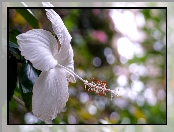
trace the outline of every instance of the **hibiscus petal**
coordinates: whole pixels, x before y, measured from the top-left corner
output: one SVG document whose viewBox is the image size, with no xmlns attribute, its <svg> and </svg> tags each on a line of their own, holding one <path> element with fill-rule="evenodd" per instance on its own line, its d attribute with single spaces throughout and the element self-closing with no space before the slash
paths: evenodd
<svg viewBox="0 0 174 132">
<path fill-rule="evenodd" d="M 59 15 L 52 9 L 45 9 L 46 11 L 47 18 L 51 21 L 53 30 L 58 37 L 59 41 L 61 45 L 60 50 L 56 56 L 54 57 L 58 62 L 60 64 L 66 67 L 72 71 L 74 71 L 74 63 L 73 56 L 74 56 L 72 48 L 70 42 L 71 40 L 71 36 L 68 31 Z M 75 83 L 75 79 L 74 75 L 68 72 L 67 73 L 68 81 Z M 53 5 L 48 2 L 42 2 L 43 6 L 46 7 L 53 7 Z"/>
<path fill-rule="evenodd" d="M 73 52 L 71 45 L 69 49 L 69 54 L 65 60 L 62 60 L 60 55 L 58 54 L 54 57 L 57 61 L 58 59 L 58 63 L 64 66 L 69 69 L 69 70 L 73 72 L 74 71 L 74 67 Z M 67 77 L 69 82 L 75 83 L 76 82 L 75 78 L 73 74 L 69 72 L 67 72 L 66 77 Z"/>
<path fill-rule="evenodd" d="M 52 9 L 45 9 L 46 11 L 47 18 L 51 21 L 53 30 L 54 32 L 57 36 L 61 45 L 61 46 L 60 50 L 58 54 L 60 55 L 62 60 L 63 60 L 69 55 L 69 51 L 66 49 L 69 49 L 70 45 L 71 38 L 72 38 L 64 24 L 60 16 Z M 42 2 L 44 7 L 52 7 L 52 5 L 50 3 L 46 2 Z"/>
<path fill-rule="evenodd" d="M 56 38 L 48 31 L 47 31 L 40 29 L 34 29 L 24 33 L 23 33 L 17 36 L 17 41 L 19 45 L 19 49 L 21 52 L 21 53 L 25 58 L 27 60 L 31 61 L 34 67 L 39 70 L 43 71 L 47 71 L 52 68 L 53 68 L 57 65 L 57 61 L 55 60 L 53 56 L 57 54 L 58 50 L 58 46 Z"/>
<path fill-rule="evenodd" d="M 65 70 L 60 67 L 57 66 L 53 69 L 48 70 L 50 71 L 45 71 L 41 73 L 33 88 L 32 104 L 32 108 L 33 114 L 43 121 L 45 121 L 51 119 L 51 120 L 55 119 L 57 115 L 65 106 L 69 96 L 68 89 L 68 84 L 66 76 Z"/>
</svg>

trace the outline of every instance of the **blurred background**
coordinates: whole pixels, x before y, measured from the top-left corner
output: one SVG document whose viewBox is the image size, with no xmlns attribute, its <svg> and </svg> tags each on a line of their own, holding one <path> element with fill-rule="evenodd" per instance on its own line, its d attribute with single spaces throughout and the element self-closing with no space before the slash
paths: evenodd
<svg viewBox="0 0 174 132">
<path fill-rule="evenodd" d="M 167 126 L 152 126 L 148 125 L 142 126 L 126 126 L 122 125 L 116 126 L 112 126 L 106 125 L 101 127 L 93 126 L 70 126 L 66 125 L 62 126 L 54 126 L 50 127 L 50 131 L 60 131 L 64 132 L 75 131 L 85 131 L 92 130 L 108 132 L 123 131 L 150 131 L 163 131 L 165 130 L 172 131 L 173 117 L 172 111 L 173 111 L 174 92 L 171 88 L 174 84 L 172 83 L 173 67 L 172 59 L 173 35 L 173 18 L 171 14 L 174 10 L 174 3 L 155 3 L 143 2 L 139 3 L 135 2 L 121 2 L 113 3 L 109 2 L 105 3 L 103 2 L 85 3 L 72 2 L 68 3 L 62 2 L 63 3 L 50 2 L 55 6 L 61 7 L 62 6 L 116 6 L 159 6 L 168 6 L 168 33 L 168 44 L 167 48 L 168 52 L 167 71 L 168 86 L 167 95 L 168 99 L 167 101 L 168 113 L 166 118 L 166 67 L 166 35 L 165 37 L 166 15 L 165 10 L 136 10 L 112 10 L 102 10 L 98 11 L 86 10 L 86 16 L 90 17 L 89 22 L 93 21 L 92 23 L 83 25 L 81 20 L 70 20 L 72 13 L 76 19 L 82 17 L 82 12 L 71 9 L 62 11 L 62 9 L 55 10 L 62 18 L 69 31 L 73 38 L 72 41 L 72 45 L 74 52 L 75 72 L 85 79 L 87 78 L 94 77 L 107 82 L 108 89 L 119 89 L 118 94 L 120 96 L 115 96 L 111 102 L 109 92 L 106 97 L 97 96 L 84 90 L 84 84 L 78 79 L 76 84 L 69 83 L 69 87 L 70 97 L 66 105 L 66 107 L 53 122 L 56 123 L 76 124 L 83 123 L 91 124 L 95 123 L 136 124 L 138 123 L 165 124 L 168 118 Z M 14 100 L 12 99 L 10 102 L 11 123 L 31 124 L 35 123 L 42 124 L 37 118 L 33 117 L 31 113 L 29 113 Z M 35 131 L 47 131 L 47 126 L 29 126 L 25 125 L 21 126 L 13 126 L 7 127 L 6 124 L 7 104 L 3 102 L 2 116 L 3 130 L 24 131 L 28 132 Z M 21 20 L 15 23 L 13 19 L 15 13 L 21 19 L 23 19 L 19 14 L 14 11 L 9 18 L 10 20 L 10 30 L 16 29 L 22 32 L 25 32 L 32 29 L 24 20 Z M 40 22 L 39 27 L 52 32 L 51 24 L 46 18 L 44 10 L 31 10 Z M 5 2 L 2 7 L 5 8 L 8 6 L 25 6 L 20 3 Z M 29 6 L 42 6 L 41 3 L 25 2 Z M 6 29 L 6 19 L 2 19 L 2 29 Z M 20 99 L 20 90 L 15 89 L 15 93 Z M 101 23 L 95 24 L 97 19 L 102 17 L 106 19 L 99 19 Z M 3 45 L 3 54 L 2 59 L 5 55 L 5 45 Z M 7 13 L 3 10 L 2 15 L 7 15 Z M 6 39 L 6 34 L 1 38 Z M 94 12 L 100 12 L 96 16 Z M 91 19 L 95 16 L 95 22 Z M 98 26 L 104 22 L 104 26 Z M 85 25 L 90 28 L 86 30 Z M 49 24 L 45 26 L 44 22 Z M 98 48 L 95 51 L 96 44 Z M 99 36 L 106 36 L 104 37 L 97 37 Z M 84 64 L 90 62 L 86 65 Z M 16 112 L 18 116 L 15 115 Z"/>
<path fill-rule="evenodd" d="M 70 96 L 65 108 L 58 114 L 57 118 L 53 120 L 53 123 L 58 124 L 166 124 L 166 9 L 53 9 L 59 14 L 72 37 L 72 41 L 71 42 L 74 53 L 74 61 L 75 73 L 85 79 L 95 78 L 107 82 L 107 88 L 119 90 L 117 91 L 118 95 L 113 97 L 112 102 L 110 99 L 110 93 L 108 93 L 106 97 L 98 96 L 94 93 L 89 93 L 84 90 L 84 84 L 79 79 L 75 84 L 69 83 L 69 92 Z M 30 113 L 25 110 L 19 103 L 12 99 L 9 103 L 9 123 L 12 124 L 44 124 Z M 9 31 L 17 30 L 23 33 L 34 28 L 14 9 L 9 9 Z M 39 28 L 53 32 L 51 23 L 47 18 L 44 9 L 31 9 L 30 11 L 33 13 L 39 22 Z M 22 100 L 21 91 L 17 85 L 14 92 L 15 96 Z M 20 71 L 21 62 L 18 62 L 17 68 Z M 15 65 L 12 61 L 11 65 Z"/>
</svg>

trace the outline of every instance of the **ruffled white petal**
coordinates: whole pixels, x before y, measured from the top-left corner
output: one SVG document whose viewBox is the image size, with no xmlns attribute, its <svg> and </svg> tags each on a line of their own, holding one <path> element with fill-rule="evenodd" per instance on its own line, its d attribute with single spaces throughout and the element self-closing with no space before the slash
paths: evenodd
<svg viewBox="0 0 174 132">
<path fill-rule="evenodd" d="M 39 70 L 43 71 L 47 71 L 52 68 L 53 68 L 57 65 L 57 61 L 55 60 L 53 56 L 55 56 L 58 52 L 58 46 L 57 41 L 53 35 L 48 31 L 47 31 L 40 29 L 34 29 L 24 33 L 23 33 L 17 36 L 17 41 L 19 45 L 19 49 L 21 52 L 21 53 L 25 58 L 27 60 L 31 61 L 34 67 Z"/>
<path fill-rule="evenodd" d="M 52 9 L 45 9 L 46 11 L 47 18 L 51 21 L 53 30 L 54 32 L 57 36 L 61 45 L 61 46 L 60 50 L 58 54 L 60 55 L 62 60 L 64 60 L 67 56 L 69 54 L 67 49 L 69 49 L 70 45 L 71 38 L 72 38 L 68 31 L 59 15 Z M 51 7 L 49 6 L 50 4 L 48 3 L 43 3 L 43 6 L 47 7 Z"/>
<path fill-rule="evenodd" d="M 50 71 L 45 71 L 41 73 L 33 88 L 32 104 L 32 108 L 33 114 L 43 121 L 49 120 L 50 119 L 52 120 L 56 118 L 57 114 L 61 111 L 63 107 L 65 107 L 67 101 L 69 96 L 68 91 L 68 84 L 66 76 L 65 70 L 60 67 L 56 67 L 53 69 L 48 70 Z"/>
<path fill-rule="evenodd" d="M 52 9 L 45 9 L 46 11 L 47 18 L 51 21 L 53 30 L 58 37 L 59 41 L 61 45 L 60 50 L 56 56 L 54 57 L 58 62 L 60 64 L 68 68 L 72 71 L 74 71 L 73 51 L 70 42 L 72 37 L 71 36 L 68 31 L 59 15 Z M 75 78 L 74 75 L 67 72 L 67 77 L 69 77 L 68 81 L 69 80 L 71 82 L 75 82 Z M 46 7 L 53 7 L 53 5 L 48 2 L 42 2 L 43 6 Z"/>
</svg>

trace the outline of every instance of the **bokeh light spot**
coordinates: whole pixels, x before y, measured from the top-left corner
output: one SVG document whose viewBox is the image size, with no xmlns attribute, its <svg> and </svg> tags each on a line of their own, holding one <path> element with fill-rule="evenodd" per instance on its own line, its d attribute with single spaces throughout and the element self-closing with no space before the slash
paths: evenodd
<svg viewBox="0 0 174 132">
<path fill-rule="evenodd" d="M 93 60 L 93 64 L 95 67 L 99 67 L 101 64 L 101 59 L 99 57 L 95 57 Z"/>
</svg>

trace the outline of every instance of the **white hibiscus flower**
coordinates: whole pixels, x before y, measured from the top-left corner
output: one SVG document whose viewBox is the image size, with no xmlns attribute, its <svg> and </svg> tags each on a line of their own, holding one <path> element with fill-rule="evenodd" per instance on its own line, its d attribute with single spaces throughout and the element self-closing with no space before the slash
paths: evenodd
<svg viewBox="0 0 174 132">
<path fill-rule="evenodd" d="M 17 41 L 19 45 L 19 49 L 21 53 L 25 58 L 25 59 L 30 61 L 36 69 L 41 70 L 42 72 L 34 85 L 33 89 L 32 104 L 32 110 L 33 114 L 37 116 L 40 120 L 45 121 L 51 119 L 51 120 L 55 119 L 57 115 L 65 106 L 69 96 L 68 91 L 68 82 L 75 82 L 74 75 L 64 69 L 61 65 L 65 66 L 65 67 L 71 71 L 74 71 L 73 51 L 70 43 L 71 39 L 71 36 L 65 26 L 59 15 L 52 9 L 45 9 L 47 17 L 51 21 L 54 33 L 56 34 L 59 40 L 60 44 L 59 44 L 54 36 L 48 31 L 41 29 L 34 29 L 27 32 L 21 34 L 17 36 Z M 43 2 L 43 6 L 53 6 L 49 3 Z"/>
<path fill-rule="evenodd" d="M 71 39 L 71 36 L 65 26 L 62 20 L 58 14 L 52 9 L 45 9 L 46 11 L 47 18 L 51 21 L 53 30 L 56 35 L 57 35 L 59 42 L 57 42 L 56 38 L 48 31 L 41 29 L 34 29 L 27 32 L 21 34 L 17 36 L 17 41 L 19 45 L 19 49 L 24 57 L 32 63 L 35 68 L 42 71 L 36 82 L 33 87 L 32 106 L 32 110 L 33 114 L 37 116 L 41 120 L 45 122 L 55 119 L 57 115 L 65 106 L 69 96 L 68 89 L 68 82 L 75 82 L 75 76 L 85 83 L 85 91 L 87 88 L 88 92 L 93 91 L 100 95 L 106 95 L 106 92 L 111 91 L 111 100 L 112 98 L 112 93 L 117 95 L 115 90 L 106 89 L 106 82 L 103 82 L 97 79 L 92 79 L 88 82 L 89 81 L 83 79 L 74 73 L 74 68 L 73 51 L 70 43 Z M 48 2 L 42 2 L 44 7 L 54 7 Z"/>
</svg>

